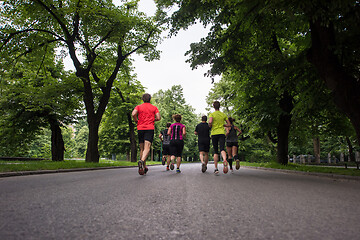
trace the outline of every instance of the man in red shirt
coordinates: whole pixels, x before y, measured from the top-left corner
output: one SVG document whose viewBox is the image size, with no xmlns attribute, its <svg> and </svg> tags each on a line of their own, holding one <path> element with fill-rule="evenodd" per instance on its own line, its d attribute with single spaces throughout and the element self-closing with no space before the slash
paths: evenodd
<svg viewBox="0 0 360 240">
<path fill-rule="evenodd" d="M 161 119 L 160 114 L 158 108 L 150 103 L 151 95 L 146 93 L 141 97 L 144 103 L 140 105 L 136 106 L 132 113 L 132 117 L 137 124 L 139 144 L 140 146 L 140 159 L 138 163 L 139 169 L 139 174 L 144 175 L 149 170 L 146 166 L 146 160 L 150 152 L 151 145 L 153 141 L 154 135 L 154 125 L 155 121 L 159 121 Z"/>
</svg>

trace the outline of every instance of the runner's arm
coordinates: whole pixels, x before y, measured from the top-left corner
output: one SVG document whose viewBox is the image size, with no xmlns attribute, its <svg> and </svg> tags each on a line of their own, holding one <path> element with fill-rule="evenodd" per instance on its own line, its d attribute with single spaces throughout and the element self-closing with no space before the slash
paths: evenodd
<svg viewBox="0 0 360 240">
<path fill-rule="evenodd" d="M 182 134 L 184 139 L 186 136 L 186 127 L 183 127 L 182 133 L 183 132 Z"/>
<path fill-rule="evenodd" d="M 224 124 L 224 127 L 231 127 L 231 124 L 229 120 L 227 118 L 226 121 L 227 124 Z"/>
<path fill-rule="evenodd" d="M 169 127 L 168 132 L 168 133 L 166 134 L 171 135 L 171 127 Z"/>
<path fill-rule="evenodd" d="M 230 129 L 232 128 L 227 127 L 225 128 L 226 132 L 226 136 L 228 136 L 230 132 Z"/>
<path fill-rule="evenodd" d="M 235 127 L 235 131 L 236 129 L 239 133 L 237 135 L 238 137 L 241 133 L 242 134 L 241 128 L 240 130 L 239 128 L 235 126 L 234 129 Z"/>
<path fill-rule="evenodd" d="M 211 117 L 210 116 L 208 124 L 211 129 L 212 126 L 213 118 Z"/>
<path fill-rule="evenodd" d="M 135 122 L 137 123 L 138 121 L 138 116 L 137 118 L 138 110 L 134 109 L 132 113 L 132 116 Z"/>
<path fill-rule="evenodd" d="M 155 121 L 160 121 L 161 117 L 159 112 L 158 111 L 155 115 Z"/>
</svg>

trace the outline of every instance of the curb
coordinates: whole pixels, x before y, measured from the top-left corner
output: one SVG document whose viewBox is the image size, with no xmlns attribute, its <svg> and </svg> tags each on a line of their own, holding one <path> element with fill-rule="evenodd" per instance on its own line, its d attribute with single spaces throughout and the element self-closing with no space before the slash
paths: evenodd
<svg viewBox="0 0 360 240">
<path fill-rule="evenodd" d="M 290 174 L 295 174 L 309 176 L 313 176 L 330 178 L 340 180 L 351 180 L 360 181 L 360 176 L 338 175 L 340 174 L 323 173 L 309 172 L 308 172 L 292 170 L 280 169 L 268 168 L 260 167 L 244 166 L 240 166 L 243 168 L 255 169 L 262 170 L 270 171 L 279 172 Z"/>
</svg>

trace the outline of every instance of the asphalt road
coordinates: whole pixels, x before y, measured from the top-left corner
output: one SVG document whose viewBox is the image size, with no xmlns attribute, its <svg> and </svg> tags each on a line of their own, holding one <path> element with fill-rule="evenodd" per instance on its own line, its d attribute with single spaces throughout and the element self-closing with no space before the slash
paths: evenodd
<svg viewBox="0 0 360 240">
<path fill-rule="evenodd" d="M 210 165 L 208 171 L 204 174 L 200 172 L 201 167 L 199 163 L 182 165 L 182 173 L 178 174 L 174 171 L 166 172 L 164 166 L 151 166 L 147 176 L 138 176 L 136 168 L 118 169 L 12 177 L 0 179 L 0 239 L 6 240 L 17 239 L 177 239 L 315 239 L 359 239 L 360 207 L 360 181 L 343 180 L 242 168 L 238 171 L 217 176 L 213 174 L 214 166 Z"/>
</svg>

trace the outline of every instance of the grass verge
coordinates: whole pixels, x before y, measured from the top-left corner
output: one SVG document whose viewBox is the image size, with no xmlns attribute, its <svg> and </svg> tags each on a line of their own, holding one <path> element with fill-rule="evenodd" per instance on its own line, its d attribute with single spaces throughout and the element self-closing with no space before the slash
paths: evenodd
<svg viewBox="0 0 360 240">
<path fill-rule="evenodd" d="M 66 160 L 62 162 L 44 161 L 0 161 L 0 172 L 16 172 L 25 171 L 48 170 L 70 169 L 79 168 L 97 168 L 101 167 L 124 166 L 137 166 L 137 162 L 122 161 L 118 161 L 102 160 L 98 163 L 89 163 L 82 160 Z M 147 165 L 161 164 L 161 162 L 157 162 L 147 161 Z"/>
<path fill-rule="evenodd" d="M 339 175 L 356 176 L 360 176 L 360 171 L 355 168 L 347 168 L 346 170 L 344 166 L 340 167 L 315 166 L 302 165 L 298 164 L 293 164 L 283 165 L 273 162 L 261 163 L 257 163 L 241 162 L 241 165 L 245 166 L 260 167 L 278 169 L 290 170 L 307 172 L 320 173 L 335 174 Z"/>
</svg>

